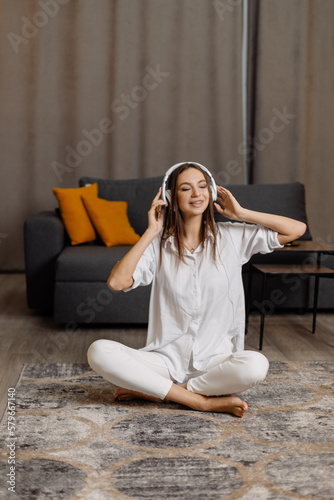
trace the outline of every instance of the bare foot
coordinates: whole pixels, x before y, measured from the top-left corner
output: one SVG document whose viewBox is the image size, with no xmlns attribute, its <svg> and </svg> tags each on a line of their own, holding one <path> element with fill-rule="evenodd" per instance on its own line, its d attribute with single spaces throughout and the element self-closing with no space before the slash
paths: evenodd
<svg viewBox="0 0 334 500">
<path fill-rule="evenodd" d="M 113 395 L 115 400 L 116 399 L 119 401 L 126 401 L 134 399 L 146 399 L 152 401 L 161 402 L 161 399 L 153 397 L 143 393 L 132 391 L 127 389 L 119 388 L 121 389 L 117 389 Z"/>
<path fill-rule="evenodd" d="M 204 406 L 204 411 L 215 412 L 220 412 L 229 413 L 241 418 L 243 417 L 245 413 L 248 409 L 248 404 L 236 396 L 210 397 L 205 397 Z"/>
<path fill-rule="evenodd" d="M 248 405 L 238 397 L 229 395 L 223 396 L 206 396 L 189 392 L 186 388 L 187 384 L 183 384 L 176 387 L 174 386 L 167 396 L 167 398 L 181 403 L 193 409 L 206 412 L 218 412 L 229 413 L 241 418 L 242 418 L 248 409 Z"/>
<path fill-rule="evenodd" d="M 236 416 L 242 418 L 248 409 L 248 404 L 236 396 L 225 396 L 209 397 L 189 392 L 185 387 L 186 383 L 179 386 L 174 386 L 178 394 L 181 390 L 181 397 L 175 397 L 170 390 L 165 400 L 177 402 L 196 410 L 206 412 L 219 412 L 228 413 Z M 115 391 L 114 398 L 119 401 L 128 401 L 134 399 L 144 399 L 156 402 L 162 402 L 161 399 L 142 393 L 121 388 Z"/>
</svg>

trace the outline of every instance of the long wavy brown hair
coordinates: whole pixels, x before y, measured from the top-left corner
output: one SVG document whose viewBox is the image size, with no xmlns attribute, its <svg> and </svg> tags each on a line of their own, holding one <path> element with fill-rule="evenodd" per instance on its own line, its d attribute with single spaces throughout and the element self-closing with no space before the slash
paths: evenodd
<svg viewBox="0 0 334 500">
<path fill-rule="evenodd" d="M 177 183 L 179 175 L 185 170 L 190 168 L 194 168 L 202 172 L 208 185 L 209 197 L 209 202 L 208 206 L 202 215 L 201 238 L 202 242 L 206 242 L 210 229 L 214 237 L 213 252 L 213 258 L 216 259 L 216 238 L 217 240 L 214 217 L 214 207 L 213 203 L 209 177 L 206 172 L 202 170 L 199 166 L 192 164 L 184 164 L 174 170 L 170 176 L 168 184 L 168 188 L 171 192 L 171 200 L 166 209 L 165 218 L 165 222 L 160 245 L 160 263 L 161 261 L 162 244 L 170 237 L 174 235 L 179 259 L 180 261 L 184 261 L 184 247 L 182 243 L 185 236 L 184 227 L 184 217 L 182 212 L 179 207 L 177 197 Z"/>
</svg>

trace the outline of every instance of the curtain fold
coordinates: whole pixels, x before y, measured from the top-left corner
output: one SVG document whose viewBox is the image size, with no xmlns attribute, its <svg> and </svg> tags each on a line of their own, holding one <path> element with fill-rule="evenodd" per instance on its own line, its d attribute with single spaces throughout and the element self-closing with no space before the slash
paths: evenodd
<svg viewBox="0 0 334 500">
<path fill-rule="evenodd" d="M 274 183 L 300 181 L 306 185 L 306 205 L 311 232 L 313 239 L 321 239 L 328 242 L 334 242 L 334 226 L 332 220 L 334 209 L 333 185 L 334 181 L 333 161 L 334 155 L 334 36 L 333 32 L 334 20 L 334 2 L 330 0 L 259 0 L 257 16 L 254 20 L 257 29 L 251 73 L 253 75 L 252 130 L 247 153 L 252 166 L 252 183 Z"/>
<path fill-rule="evenodd" d="M 0 148 L 1 152 L 0 199 L 0 270 L 24 270 L 23 223 L 26 218 L 42 210 L 53 210 L 57 204 L 52 193 L 52 187 L 76 187 L 82 175 L 119 179 L 161 175 L 175 162 L 194 160 L 208 166 L 219 184 L 243 184 L 242 164 L 246 154 L 250 169 L 249 182 L 288 182 L 298 180 L 306 184 L 308 215 L 313 236 L 334 241 L 331 217 L 334 207 L 332 192 L 333 124 L 333 47 L 334 3 L 330 0 L 249 0 L 248 142 L 244 145 L 242 135 L 241 80 L 242 2 L 233 0 L 2 0 L 0 4 Z"/>
<path fill-rule="evenodd" d="M 191 160 L 205 164 L 221 182 L 225 179 L 225 166 L 229 160 L 241 158 L 237 148 L 242 139 L 240 99 L 240 69 L 242 6 L 237 3 L 223 17 L 212 1 L 190 0 L 2 0 L 0 7 L 0 146 L 1 150 L 0 237 L 0 270 L 24 270 L 22 225 L 26 218 L 42 210 L 53 210 L 57 204 L 52 193 L 52 187 L 76 187 L 82 175 L 119 179 L 162 175 L 175 162 Z M 234 180 L 239 183 L 239 176 L 234 174 Z"/>
<path fill-rule="evenodd" d="M 248 0 L 248 35 L 247 58 L 247 132 L 248 130 L 247 138 L 244 138 L 243 151 L 247 151 L 252 142 L 252 138 L 255 134 L 256 100 L 257 56 L 259 48 L 258 44 L 259 24 L 259 0 Z M 246 154 L 245 155 L 248 177 L 246 183 L 254 184 L 254 155 Z"/>
</svg>

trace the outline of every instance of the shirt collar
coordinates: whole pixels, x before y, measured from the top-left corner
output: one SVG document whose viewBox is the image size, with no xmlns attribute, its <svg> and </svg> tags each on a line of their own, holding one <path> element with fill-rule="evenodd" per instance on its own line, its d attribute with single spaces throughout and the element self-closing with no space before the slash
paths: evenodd
<svg viewBox="0 0 334 500">
<path fill-rule="evenodd" d="M 177 253 L 176 239 L 174 235 L 171 235 L 165 240 L 166 244 L 169 244 L 172 250 Z M 209 227 L 207 240 L 210 240 L 212 243 L 214 239 L 214 237 L 212 230 Z M 201 243 L 192 254 L 189 251 L 190 255 L 194 255 L 200 252 L 203 248 L 203 243 Z"/>
</svg>

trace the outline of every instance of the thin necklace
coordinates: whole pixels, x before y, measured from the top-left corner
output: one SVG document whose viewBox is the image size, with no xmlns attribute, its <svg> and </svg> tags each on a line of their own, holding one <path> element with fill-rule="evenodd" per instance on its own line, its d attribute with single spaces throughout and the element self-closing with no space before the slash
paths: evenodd
<svg viewBox="0 0 334 500">
<path fill-rule="evenodd" d="M 188 241 L 184 236 L 185 243 L 186 242 L 191 248 L 189 250 L 192 254 L 200 244 L 202 240 L 200 240 L 196 247 L 193 247 Z"/>
</svg>

